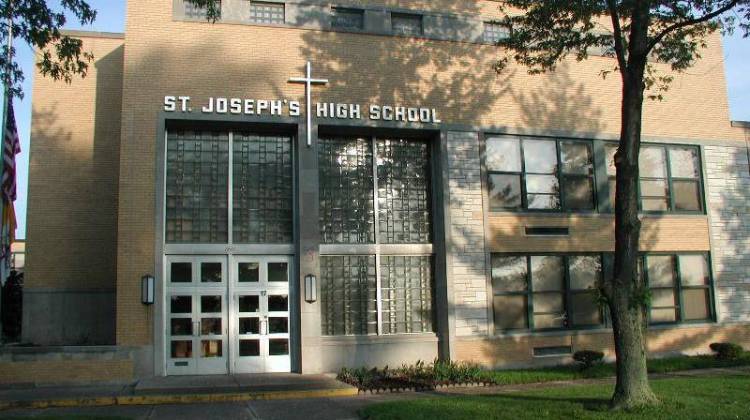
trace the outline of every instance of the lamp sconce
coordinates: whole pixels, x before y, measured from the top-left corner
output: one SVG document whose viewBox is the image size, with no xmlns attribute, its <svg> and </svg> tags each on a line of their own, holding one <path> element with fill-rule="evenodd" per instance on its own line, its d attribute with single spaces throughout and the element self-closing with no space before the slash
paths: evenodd
<svg viewBox="0 0 750 420">
<path fill-rule="evenodd" d="M 142 295 L 142 303 L 145 305 L 150 305 L 154 304 L 155 296 L 155 277 L 149 274 L 147 274 L 141 277 Z"/>
<path fill-rule="evenodd" d="M 304 292 L 305 296 L 305 301 L 309 303 L 313 303 L 317 301 L 317 281 L 316 276 L 312 274 L 309 274 L 304 277 L 305 283 L 305 288 Z"/>
</svg>

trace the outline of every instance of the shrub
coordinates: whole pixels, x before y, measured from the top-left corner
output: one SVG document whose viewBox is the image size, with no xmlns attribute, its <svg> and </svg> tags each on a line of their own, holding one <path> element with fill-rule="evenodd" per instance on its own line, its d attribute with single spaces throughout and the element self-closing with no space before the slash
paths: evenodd
<svg viewBox="0 0 750 420">
<path fill-rule="evenodd" d="M 724 360 L 734 360 L 740 358 L 744 352 L 743 348 L 739 345 L 734 343 L 713 343 L 709 346 L 712 351 L 715 351 L 717 359 Z"/>
<path fill-rule="evenodd" d="M 582 369 L 586 370 L 597 364 L 601 362 L 604 356 L 602 352 L 587 350 L 578 351 L 573 354 L 573 359 L 581 365 Z"/>
</svg>

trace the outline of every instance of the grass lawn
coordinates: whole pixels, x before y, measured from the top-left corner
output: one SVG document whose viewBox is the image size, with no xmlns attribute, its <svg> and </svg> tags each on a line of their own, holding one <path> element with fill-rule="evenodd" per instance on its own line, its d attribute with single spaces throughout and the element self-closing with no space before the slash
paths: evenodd
<svg viewBox="0 0 750 420">
<path fill-rule="evenodd" d="M 598 364 L 587 370 L 581 370 L 578 366 L 570 365 L 532 369 L 501 370 L 485 373 L 499 384 L 519 384 L 580 379 L 595 379 L 615 376 L 615 366 L 611 364 Z M 750 366 L 750 352 L 745 352 L 739 359 L 731 360 L 720 360 L 711 355 L 701 356 L 683 356 L 648 360 L 648 372 L 653 373 L 667 373 L 686 370 L 742 366 Z"/>
<path fill-rule="evenodd" d="M 651 385 L 663 403 L 657 407 L 627 412 L 609 412 L 607 406 L 613 385 L 596 385 L 546 389 L 492 396 L 448 396 L 378 404 L 365 408 L 361 414 L 367 419 L 452 419 L 574 419 L 707 419 L 750 419 L 750 376 L 730 376 L 726 377 L 701 377 L 654 380 Z"/>
</svg>

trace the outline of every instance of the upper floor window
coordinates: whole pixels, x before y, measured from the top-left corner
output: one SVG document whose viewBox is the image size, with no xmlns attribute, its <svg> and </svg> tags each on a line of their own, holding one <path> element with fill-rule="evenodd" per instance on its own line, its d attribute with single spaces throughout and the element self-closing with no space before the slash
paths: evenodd
<svg viewBox="0 0 750 420">
<path fill-rule="evenodd" d="M 508 137 L 488 137 L 486 144 L 486 159 L 490 207 L 492 211 L 508 209 L 559 210 L 595 210 L 593 153 L 591 142 L 587 141 Z"/>
<path fill-rule="evenodd" d="M 250 1 L 250 8 L 249 21 L 253 23 L 268 24 L 285 24 L 285 7 L 284 3 Z"/>
<path fill-rule="evenodd" d="M 689 146 L 679 146 L 643 145 L 639 157 L 640 179 L 639 185 L 640 205 L 640 210 L 647 212 L 701 212 L 703 208 L 702 202 L 701 167 L 698 148 Z M 606 146 L 607 154 L 607 171 L 609 180 L 610 200 L 614 209 L 615 193 L 615 179 L 616 173 L 614 158 L 617 146 L 611 144 Z"/>
<path fill-rule="evenodd" d="M 332 10 L 331 23 L 332 28 L 352 30 L 360 30 L 364 29 L 364 10 L 358 9 L 334 7 Z"/>
<path fill-rule="evenodd" d="M 207 15 L 207 8 L 198 6 L 186 0 L 183 0 L 184 8 L 186 17 L 191 18 L 202 19 L 206 19 Z M 220 11 L 221 9 L 221 0 L 217 0 L 217 6 Z"/>
<path fill-rule="evenodd" d="M 508 27 L 504 25 L 498 23 L 488 22 L 484 22 L 483 41 L 487 43 L 496 44 L 500 41 L 509 37 L 510 31 Z"/>
<path fill-rule="evenodd" d="M 422 15 L 417 14 L 395 13 L 391 13 L 391 19 L 392 31 L 394 34 L 409 35 L 423 35 L 423 19 Z"/>
</svg>

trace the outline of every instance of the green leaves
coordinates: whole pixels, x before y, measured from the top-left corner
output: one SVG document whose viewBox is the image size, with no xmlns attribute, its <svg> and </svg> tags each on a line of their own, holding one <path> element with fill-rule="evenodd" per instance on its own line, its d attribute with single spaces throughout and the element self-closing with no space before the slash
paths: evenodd
<svg viewBox="0 0 750 420">
<path fill-rule="evenodd" d="M 16 49 L 8 49 L 8 22 L 12 22 L 12 31 L 14 40 L 21 39 L 39 51 L 37 64 L 43 75 L 70 82 L 76 75 L 85 76 L 90 62 L 94 59 L 92 54 L 84 51 L 81 41 L 61 34 L 60 30 L 67 22 L 67 16 L 72 15 L 83 25 L 92 23 L 96 17 L 96 11 L 84 0 L 61 0 L 59 8 L 51 8 L 48 0 L 0 0 L 0 9 L 3 18 L 0 24 L 0 41 L 3 45 L 0 49 L 0 76 L 7 84 L 10 92 L 13 96 L 24 97 L 20 86 L 24 79 L 24 75 L 15 58 Z"/>
</svg>

